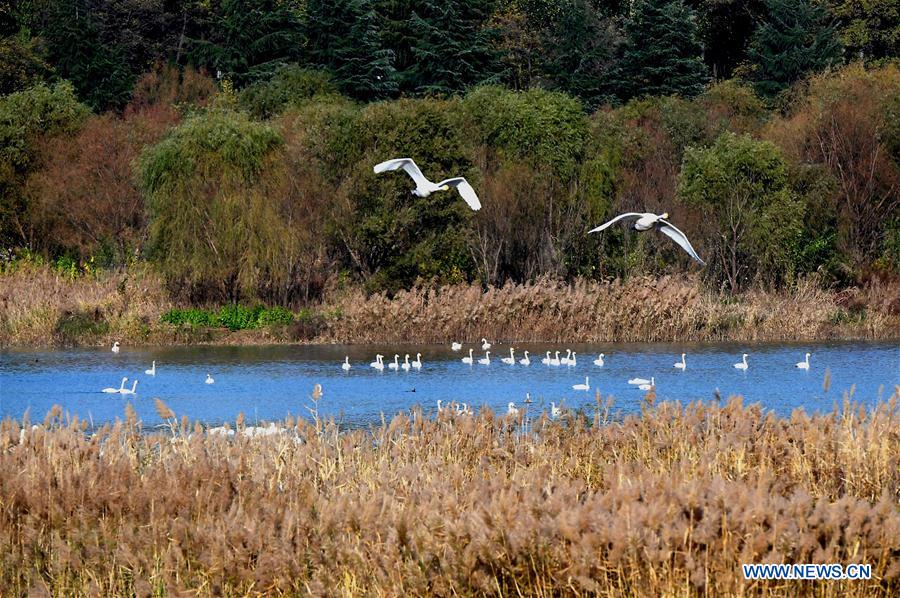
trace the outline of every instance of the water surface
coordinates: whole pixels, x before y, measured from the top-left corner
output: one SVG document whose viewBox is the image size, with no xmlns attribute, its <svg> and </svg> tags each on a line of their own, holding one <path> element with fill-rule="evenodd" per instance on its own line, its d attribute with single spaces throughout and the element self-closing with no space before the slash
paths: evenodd
<svg viewBox="0 0 900 598">
<path fill-rule="evenodd" d="M 242 411 L 248 421 L 281 419 L 290 414 L 309 416 L 313 384 L 322 384 L 324 395 L 318 406 L 320 415 L 337 416 L 350 425 L 367 425 L 418 405 L 433 412 L 437 401 L 458 401 L 505 411 L 508 402 L 520 403 L 530 392 L 535 402 L 531 409 L 548 409 L 551 400 L 573 408 L 593 406 L 595 390 L 615 398 L 614 408 L 622 413 L 638 411 L 644 393 L 626 382 L 633 377 L 655 378 L 658 400 L 689 401 L 739 395 L 783 416 L 800 406 L 808 412 L 828 411 L 852 389 L 854 400 L 869 405 L 888 398 L 900 380 L 900 343 L 847 342 L 810 344 L 741 344 L 523 345 L 516 345 L 517 361 L 527 348 L 534 358 L 531 367 L 503 365 L 498 358 L 509 355 L 509 345 L 494 345 L 491 365 L 463 365 L 460 360 L 468 351 L 452 352 L 449 347 L 432 345 L 400 346 L 369 345 L 125 348 L 117 355 L 106 349 L 0 352 L 0 418 L 21 418 L 27 410 L 32 420 L 41 420 L 54 404 L 95 424 L 123 418 L 125 402 L 131 402 L 145 425 L 159 424 L 154 398 L 161 398 L 176 414 L 209 423 L 232 421 Z M 379 352 L 391 360 L 394 354 L 423 354 L 422 371 L 379 372 L 367 366 Z M 578 353 L 576 367 L 548 367 L 539 363 L 546 349 L 571 348 Z M 118 387 L 122 376 L 140 380 L 136 396 L 101 394 L 103 387 Z M 794 368 L 807 351 L 812 354 L 810 371 Z M 747 372 L 733 368 L 744 352 L 750 354 Z M 672 366 L 686 351 L 688 368 L 683 373 Z M 591 392 L 571 390 L 589 376 Z M 604 367 L 599 368 L 591 362 L 601 352 L 606 354 Z M 348 354 L 353 368 L 346 373 L 339 366 Z M 153 360 L 157 361 L 157 376 L 145 375 Z M 203 383 L 208 372 L 216 379 L 213 385 Z M 827 392 L 823 384 L 827 371 L 831 382 Z M 476 345 L 476 359 L 483 353 Z"/>
</svg>

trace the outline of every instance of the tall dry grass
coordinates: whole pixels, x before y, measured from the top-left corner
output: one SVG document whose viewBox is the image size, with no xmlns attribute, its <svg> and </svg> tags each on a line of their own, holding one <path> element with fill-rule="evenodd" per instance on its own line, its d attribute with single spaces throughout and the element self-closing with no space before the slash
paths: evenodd
<svg viewBox="0 0 900 598">
<path fill-rule="evenodd" d="M 244 595 L 297 593 L 324 595 L 701 595 L 888 596 L 900 593 L 900 415 L 897 389 L 889 401 L 869 410 L 846 402 L 826 415 L 779 417 L 733 398 L 726 404 L 646 405 L 641 415 L 605 422 L 601 404 L 593 423 L 571 417 L 560 422 L 536 421 L 533 434 L 520 435 L 515 422 L 484 412 L 476 417 L 401 415 L 370 430 L 338 432 L 333 424 L 285 421 L 289 434 L 274 437 L 208 436 L 159 405 L 172 424 L 166 432 L 143 434 L 132 410 L 126 408 L 124 421 L 87 436 L 77 420 L 66 421 L 57 408 L 40 426 L 6 420 L 0 426 L 0 583 L 5 595 L 48 593 L 55 595 Z M 739 565 L 752 562 L 872 564 L 871 581 L 745 582 Z"/>
</svg>

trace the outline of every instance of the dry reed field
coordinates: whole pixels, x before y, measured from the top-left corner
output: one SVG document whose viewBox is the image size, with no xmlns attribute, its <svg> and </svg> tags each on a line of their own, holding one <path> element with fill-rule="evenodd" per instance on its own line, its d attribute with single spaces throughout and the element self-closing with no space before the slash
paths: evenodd
<svg viewBox="0 0 900 598">
<path fill-rule="evenodd" d="M 848 402 L 813 417 L 799 411 L 784 419 L 734 398 L 725 403 L 657 404 L 648 395 L 640 415 L 618 418 L 609 402 L 597 397 L 596 413 L 553 421 L 538 417 L 524 435 L 519 422 L 484 411 L 476 417 L 403 413 L 368 430 L 339 430 L 333 422 L 285 420 L 285 434 L 267 437 L 213 436 L 156 403 L 170 427 L 147 434 L 128 407 L 122 421 L 87 435 L 81 422 L 54 410 L 41 425 L 5 420 L 0 427 L 0 587 L 5 595 L 374 595 L 529 595 L 688 596 L 693 595 L 892 596 L 900 590 L 900 387 L 889 400 L 870 410 Z M 872 564 L 871 581 L 747 582 L 741 575 L 742 562 Z"/>
<path fill-rule="evenodd" d="M 900 283 L 874 283 L 865 288 L 836 292 L 821 289 L 810 281 L 800 281 L 791 290 L 776 292 L 749 291 L 735 297 L 710 291 L 695 277 L 633 277 L 623 281 L 597 282 L 578 280 L 571 284 L 548 279 L 484 290 L 478 285 L 459 285 L 370 295 L 356 287 L 328 292 L 323 302 L 309 307 L 315 317 L 292 326 L 230 333 L 223 329 L 192 329 L 160 323 L 160 316 L 172 307 L 159 276 L 147 267 L 73 278 L 62 276 L 45 267 L 25 267 L 0 275 L 0 346 L 101 345 L 117 340 L 129 344 L 332 342 L 357 343 L 475 341 L 483 336 L 500 340 L 547 342 L 754 341 L 900 338 Z"/>
</svg>

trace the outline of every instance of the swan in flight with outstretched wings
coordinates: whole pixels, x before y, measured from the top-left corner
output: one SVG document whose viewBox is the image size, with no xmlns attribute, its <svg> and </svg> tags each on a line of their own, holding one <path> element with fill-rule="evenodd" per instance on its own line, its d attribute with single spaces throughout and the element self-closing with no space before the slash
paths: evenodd
<svg viewBox="0 0 900 598">
<path fill-rule="evenodd" d="M 694 250 L 686 236 L 683 232 L 667 221 L 668 213 L 658 215 L 651 213 L 626 213 L 620 215 L 605 223 L 589 231 L 589 233 L 600 232 L 619 220 L 630 218 L 636 219 L 633 228 L 638 231 L 646 231 L 655 228 L 673 240 L 695 260 L 703 266 L 705 263 Z"/>
<path fill-rule="evenodd" d="M 462 177 L 451 178 L 435 183 L 427 179 L 412 159 L 408 158 L 399 158 L 382 162 L 374 166 L 374 172 L 379 173 L 402 169 L 412 178 L 417 187 L 411 193 L 419 197 L 424 198 L 437 191 L 448 191 L 451 187 L 456 189 L 472 210 L 478 211 L 481 207 L 479 199 L 471 185 Z"/>
</svg>

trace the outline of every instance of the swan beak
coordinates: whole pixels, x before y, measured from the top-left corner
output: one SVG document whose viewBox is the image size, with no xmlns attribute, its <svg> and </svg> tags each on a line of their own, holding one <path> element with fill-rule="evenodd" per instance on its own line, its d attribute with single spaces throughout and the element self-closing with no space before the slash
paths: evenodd
<svg viewBox="0 0 900 598">
<path fill-rule="evenodd" d="M 449 186 L 447 185 L 443 185 L 440 190 L 447 191 L 449 190 Z"/>
<path fill-rule="evenodd" d="M 664 212 L 661 216 L 661 218 L 666 219 L 670 218 L 669 217 L 669 213 L 668 212 Z"/>
</svg>

